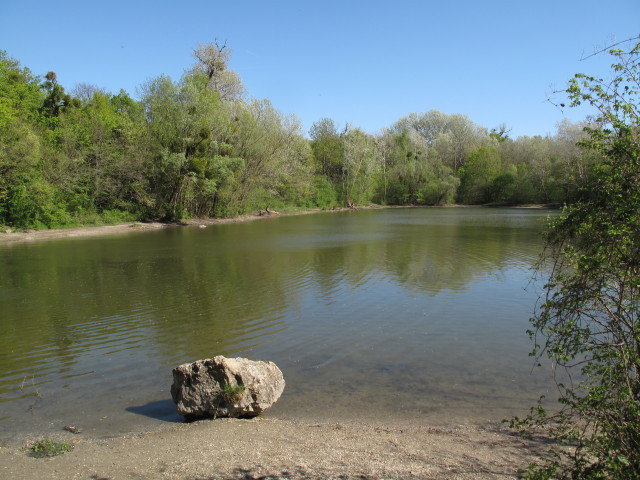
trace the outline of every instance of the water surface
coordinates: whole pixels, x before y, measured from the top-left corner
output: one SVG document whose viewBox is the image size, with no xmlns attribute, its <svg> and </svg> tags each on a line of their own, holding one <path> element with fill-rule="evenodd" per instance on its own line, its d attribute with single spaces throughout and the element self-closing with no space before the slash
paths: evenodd
<svg viewBox="0 0 640 480">
<path fill-rule="evenodd" d="M 532 371 L 531 344 L 525 332 L 540 290 L 530 271 L 541 249 L 540 233 L 547 210 L 461 208 L 457 209 L 397 209 L 314 214 L 200 228 L 179 227 L 98 238 L 68 239 L 0 246 L 0 434 L 7 439 L 19 433 L 56 431 L 71 423 L 90 435 L 103 436 L 156 428 L 179 420 L 169 396 L 172 366 L 217 355 L 273 360 L 283 370 L 287 384 L 284 395 L 266 416 L 293 420 L 441 424 L 497 421 L 514 414 L 522 414 L 551 384 L 544 372 Z"/>
</svg>

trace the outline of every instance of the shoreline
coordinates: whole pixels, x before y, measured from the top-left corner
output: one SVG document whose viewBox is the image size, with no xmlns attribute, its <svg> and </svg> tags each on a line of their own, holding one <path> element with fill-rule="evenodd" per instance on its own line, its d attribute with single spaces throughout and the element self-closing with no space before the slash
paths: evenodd
<svg viewBox="0 0 640 480">
<path fill-rule="evenodd" d="M 286 212 L 274 214 L 269 216 L 249 215 L 225 218 L 215 218 L 189 219 L 182 222 L 165 223 L 161 222 L 133 222 L 113 225 L 87 226 L 41 230 L 11 231 L 0 231 L 0 245 L 22 243 L 45 240 L 52 240 L 66 238 L 87 238 L 106 235 L 124 234 L 134 232 L 154 230 L 173 227 L 198 226 L 202 228 L 207 226 L 238 223 L 290 216 L 295 216 L 322 213 L 333 213 L 351 211 L 347 208 L 339 207 L 330 210 L 316 209 L 305 210 L 296 212 Z M 479 205 L 475 206 L 451 204 L 439 206 L 386 206 L 372 205 L 357 207 L 356 210 L 366 210 L 412 208 L 496 208 Z M 546 205 L 521 205 L 517 206 L 498 207 L 503 208 L 539 209 L 554 208 Z"/>
<path fill-rule="evenodd" d="M 545 447 L 544 438 L 531 439 L 513 434 L 505 427 L 498 426 L 404 427 L 376 425 L 313 424 L 259 418 L 250 420 L 227 419 L 207 420 L 179 425 L 153 432 L 99 440 L 86 439 L 63 431 L 53 439 L 75 443 L 73 451 L 56 457 L 41 459 L 30 457 L 25 450 L 28 444 L 0 446 L 0 478 L 103 479 L 136 478 L 207 480 L 239 479 L 246 480 L 271 479 L 377 479 L 382 478 L 405 479 L 516 479 L 520 469 L 541 458 Z"/>
<path fill-rule="evenodd" d="M 189 219 L 182 222 L 143 222 L 137 221 L 128 223 L 112 225 L 88 226 L 41 230 L 11 231 L 0 231 L 0 244 L 7 244 L 66 238 L 86 238 L 105 235 L 123 234 L 133 232 L 154 230 L 175 227 L 221 225 L 261 220 L 286 216 L 292 216 L 326 212 L 333 212 L 346 211 L 346 208 L 337 208 L 333 210 L 316 209 L 287 213 L 278 213 L 271 216 L 247 215 L 225 218 L 200 218 Z M 359 207 L 363 209 L 380 209 L 385 207 L 369 206 L 371 207 Z"/>
</svg>

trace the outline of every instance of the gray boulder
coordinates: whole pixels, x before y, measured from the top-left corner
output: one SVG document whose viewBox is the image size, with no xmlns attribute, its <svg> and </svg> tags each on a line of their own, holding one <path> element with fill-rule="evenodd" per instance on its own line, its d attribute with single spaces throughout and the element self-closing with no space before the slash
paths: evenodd
<svg viewBox="0 0 640 480">
<path fill-rule="evenodd" d="M 201 418 L 224 417 L 247 418 L 257 416 L 272 405 L 282 394 L 285 384 L 282 372 L 273 362 L 252 361 L 245 358 L 229 358 L 217 356 L 212 359 L 206 359 L 178 366 L 173 369 L 173 383 L 171 387 L 171 393 L 178 412 L 188 420 L 195 420 Z"/>
</svg>

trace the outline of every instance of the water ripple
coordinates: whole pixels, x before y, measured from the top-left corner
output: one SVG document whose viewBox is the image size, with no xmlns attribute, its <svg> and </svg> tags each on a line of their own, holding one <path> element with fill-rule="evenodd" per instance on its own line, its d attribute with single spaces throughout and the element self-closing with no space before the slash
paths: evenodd
<svg viewBox="0 0 640 480">
<path fill-rule="evenodd" d="M 11 263 L 0 255 L 0 305 L 4 320 L 0 325 L 0 401 L 3 405 L 0 433 L 26 428 L 37 419 L 64 418 L 86 411 L 83 421 L 105 417 L 114 418 L 112 430 L 127 429 L 132 417 L 121 415 L 128 407 L 169 398 L 171 368 L 179 363 L 217 355 L 238 355 L 275 361 L 284 370 L 288 389 L 273 411 L 276 416 L 306 418 L 310 405 L 328 418 L 338 414 L 384 416 L 390 412 L 418 412 L 437 421 L 455 412 L 482 412 L 490 402 L 493 414 L 514 408 L 541 383 L 530 379 L 529 342 L 524 332 L 536 292 L 525 290 L 540 245 L 538 216 L 525 212 L 473 209 L 401 209 L 283 218 L 205 229 L 170 229 L 147 235 L 31 245 L 29 251 L 13 247 Z"/>
</svg>

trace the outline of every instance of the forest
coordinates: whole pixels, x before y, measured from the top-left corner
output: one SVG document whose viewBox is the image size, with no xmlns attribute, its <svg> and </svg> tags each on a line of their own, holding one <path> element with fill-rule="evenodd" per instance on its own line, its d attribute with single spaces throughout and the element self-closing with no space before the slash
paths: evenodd
<svg viewBox="0 0 640 480">
<path fill-rule="evenodd" d="M 116 94 L 85 83 L 66 91 L 53 70 L 40 77 L 0 50 L 0 225 L 16 229 L 36 229 L 145 220 L 175 221 L 197 217 L 227 217 L 252 213 L 267 207 L 288 211 L 315 208 L 325 209 L 347 205 L 438 205 L 454 203 L 491 205 L 558 204 L 570 203 L 589 176 L 597 155 L 575 145 L 585 137 L 583 123 L 560 122 L 554 135 L 511 138 L 505 124 L 488 130 L 462 114 L 447 114 L 436 110 L 408 114 L 375 136 L 353 125 L 339 126 L 330 118 L 318 119 L 306 133 L 296 117 L 283 115 L 266 99 L 250 98 L 238 74 L 228 68 L 230 55 L 227 45 L 202 44 L 193 50 L 194 62 L 178 81 L 162 75 L 139 86 L 138 100 L 122 89 Z"/>
</svg>

